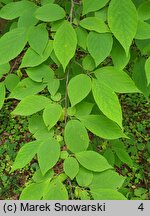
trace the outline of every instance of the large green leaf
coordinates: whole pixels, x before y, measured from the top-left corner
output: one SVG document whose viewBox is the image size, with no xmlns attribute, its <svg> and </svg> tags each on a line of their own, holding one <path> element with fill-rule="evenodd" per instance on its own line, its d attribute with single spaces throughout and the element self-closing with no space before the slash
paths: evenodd
<svg viewBox="0 0 150 216">
<path fill-rule="evenodd" d="M 62 113 L 62 109 L 61 105 L 55 103 L 55 104 L 53 103 L 49 103 L 46 107 L 43 112 L 43 119 L 45 124 L 48 128 L 49 131 L 57 122 L 59 120 Z"/>
<path fill-rule="evenodd" d="M 26 97 L 32 95 L 33 95 L 43 90 L 46 86 L 46 85 L 42 83 L 38 83 L 33 81 L 29 78 L 26 78 L 24 79 L 18 83 L 16 87 L 14 88 L 9 96 L 9 98 L 15 98 L 21 100 Z"/>
<path fill-rule="evenodd" d="M 112 32 L 116 38 L 121 44 L 125 50 L 125 51 L 128 56 L 129 48 L 136 33 L 138 20 L 137 13 L 135 6 L 131 0 L 120 0 L 122 1 L 115 0 L 111 0 L 108 10 L 108 23 L 110 28 Z"/>
<path fill-rule="evenodd" d="M 81 75 L 78 75 L 72 78 L 69 82 L 68 89 L 68 93 L 71 104 L 73 106 L 80 102 L 81 101 L 88 95 L 91 90 L 91 81 L 90 77 L 84 74 L 79 74 Z"/>
<path fill-rule="evenodd" d="M 27 143 L 23 145 L 19 151 L 15 159 L 14 163 L 12 167 L 12 171 L 23 168 L 24 167 L 30 162 L 37 152 L 39 147 L 40 143 L 39 141 L 33 141 L 28 143 Z"/>
<path fill-rule="evenodd" d="M 88 130 L 89 130 L 95 135 L 105 139 L 115 139 L 123 137 L 126 138 L 126 136 L 118 125 L 114 122 L 103 115 L 88 115 L 86 116 L 80 117 L 80 118 L 82 122 Z"/>
<path fill-rule="evenodd" d="M 110 32 L 109 28 L 108 27 L 100 18 L 96 17 L 87 17 L 80 21 L 80 26 L 86 29 L 100 33 Z"/>
<path fill-rule="evenodd" d="M 100 0 L 102 1 L 96 0 L 91 0 L 93 1 L 89 0 L 83 0 L 83 15 L 84 15 L 90 12 L 96 11 L 104 7 L 109 1 L 110 0 Z"/>
<path fill-rule="evenodd" d="M 67 66 L 69 62 L 72 58 L 74 56 L 77 44 L 77 40 L 76 33 L 71 24 L 67 21 L 63 23 L 57 31 L 54 38 L 54 49 L 56 56 L 62 65 L 65 72 L 66 66 Z"/>
<path fill-rule="evenodd" d="M 0 110 L 2 108 L 5 98 L 5 87 L 4 82 L 1 82 L 0 85 Z"/>
<path fill-rule="evenodd" d="M 27 42 L 27 38 L 26 29 L 24 28 L 17 28 L 10 31 L 3 35 L 0 39 L 0 64 L 8 63 L 9 61 L 13 59 L 18 55 L 19 55 L 21 51 L 22 51 L 25 46 Z"/>
<path fill-rule="evenodd" d="M 94 74 L 95 74 L 98 80 L 102 81 L 111 88 L 112 88 L 113 91 L 120 93 L 129 93 L 140 92 L 135 85 L 133 81 L 129 76 L 127 73 L 122 70 L 117 68 L 117 67 L 110 66 L 106 66 L 96 70 Z"/>
<path fill-rule="evenodd" d="M 104 157 L 98 153 L 97 152 L 88 150 L 88 151 L 79 152 L 75 154 L 76 157 L 80 164 L 85 168 L 92 171 L 97 172 L 101 172 L 112 168 Z"/>
<path fill-rule="evenodd" d="M 45 22 L 50 22 L 59 20 L 65 17 L 65 13 L 64 9 L 57 4 L 54 4 L 51 3 L 47 4 L 43 6 L 36 10 L 38 11 L 35 12 L 35 16 L 36 18 Z"/>
<path fill-rule="evenodd" d="M 75 30 L 77 35 L 77 42 L 79 46 L 85 50 L 86 50 L 86 44 L 88 33 L 87 31 L 79 26 L 79 28 L 78 26 Z"/>
<path fill-rule="evenodd" d="M 35 7 L 35 4 L 29 1 L 24 0 L 22 1 L 12 2 L 5 5 L 5 7 L 4 5 L 0 11 L 0 16 L 1 18 L 9 20 L 14 19 L 22 15 L 23 12 L 31 8 Z"/>
<path fill-rule="evenodd" d="M 138 24 L 137 31 L 135 37 L 137 39 L 143 40 L 148 39 L 150 38 L 150 24 L 147 23 L 143 21 L 139 21 Z"/>
<path fill-rule="evenodd" d="M 125 179 L 126 178 L 120 175 L 116 172 L 112 170 L 106 170 L 106 171 L 99 173 L 94 173 L 93 179 L 90 185 L 89 184 L 89 188 L 92 190 L 93 189 L 101 189 L 99 188 L 106 189 L 112 189 L 116 190 L 120 188 L 122 185 Z"/>
<path fill-rule="evenodd" d="M 10 92 L 16 87 L 20 80 L 18 76 L 15 74 L 9 74 L 6 78 L 4 82 L 5 82 L 6 87 Z"/>
<path fill-rule="evenodd" d="M 138 8 L 138 15 L 140 20 L 146 20 L 150 19 L 150 2 L 148 1 L 142 1 L 142 2 Z"/>
<path fill-rule="evenodd" d="M 76 159 L 72 157 L 69 157 L 65 159 L 64 162 L 63 166 L 64 172 L 65 172 L 67 176 L 69 176 L 72 181 L 77 174 L 79 170 L 79 165 Z"/>
<path fill-rule="evenodd" d="M 13 111 L 12 114 L 15 115 L 22 115 L 26 116 L 31 115 L 35 113 L 40 111 L 46 107 L 46 106 L 50 101 L 49 99 L 43 96 L 37 95 L 33 95 L 26 97 L 22 100 L 21 101 Z"/>
<path fill-rule="evenodd" d="M 47 60 L 51 53 L 53 49 L 53 42 L 54 41 L 50 40 L 49 41 L 42 55 L 42 56 L 38 54 L 30 47 L 29 47 L 24 56 L 22 60 L 22 62 L 20 68 L 27 67 L 34 67 L 39 65 L 45 61 Z"/>
<path fill-rule="evenodd" d="M 80 119 L 80 117 L 85 116 L 90 114 L 93 108 L 94 105 L 95 104 L 86 102 L 82 102 L 80 103 L 75 106 L 76 112 L 75 111 L 75 116 Z"/>
<path fill-rule="evenodd" d="M 147 81 L 148 84 L 150 84 L 150 57 L 149 57 L 146 62 L 145 65 L 145 69 Z"/>
<path fill-rule="evenodd" d="M 69 150 L 74 153 L 86 150 L 88 148 L 89 142 L 88 134 L 84 126 L 77 120 L 69 120 L 65 128 L 64 137 L 66 144 Z"/>
<path fill-rule="evenodd" d="M 38 155 L 38 160 L 41 171 L 43 175 L 56 164 L 59 158 L 60 154 L 60 145 L 54 138 L 50 138 L 46 140 L 45 140 L 40 144 L 37 155 Z"/>
<path fill-rule="evenodd" d="M 101 111 L 110 119 L 114 121 L 121 127 L 122 127 L 122 112 L 120 104 L 117 96 L 110 87 L 100 80 L 93 79 L 93 81 L 92 90 L 95 101 Z"/>
<path fill-rule="evenodd" d="M 94 189 L 90 191 L 95 201 L 96 200 L 126 200 L 126 197 L 122 194 L 119 192 L 115 190 L 109 189 Z"/>
<path fill-rule="evenodd" d="M 45 24 L 41 24 L 39 25 L 31 28 L 29 33 L 28 40 L 29 44 L 34 51 L 36 51 L 39 55 L 43 55 L 42 54 L 44 51 L 48 42 L 48 32 L 46 28 L 46 25 Z"/>
<path fill-rule="evenodd" d="M 96 67 L 94 59 L 90 56 L 92 55 L 87 55 L 83 58 L 82 63 L 83 69 L 89 71 L 93 71 Z"/>
<path fill-rule="evenodd" d="M 102 33 L 90 32 L 87 38 L 87 47 L 89 52 L 95 61 L 96 65 L 97 66 L 108 57 L 111 51 L 113 43 L 112 35 L 109 33 Z"/>
<path fill-rule="evenodd" d="M 43 181 L 45 182 L 37 183 L 33 183 L 28 185 L 28 186 L 24 188 L 21 194 L 19 199 L 22 200 L 41 200 L 46 189 L 47 189 L 49 182 L 47 181 Z"/>
<path fill-rule="evenodd" d="M 76 177 L 76 180 L 79 186 L 84 187 L 86 187 L 91 184 L 93 177 L 93 173 L 89 170 L 85 169 L 85 168 L 80 166 L 79 172 L 78 173 Z"/>
<path fill-rule="evenodd" d="M 45 199 L 43 200 L 68 200 L 68 193 L 66 188 L 64 184 L 58 180 L 56 179 L 54 180 L 49 184 L 47 192 L 45 193 L 43 198 Z"/>
<path fill-rule="evenodd" d="M 9 63 L 4 63 L 6 64 L 1 64 L 0 67 L 0 78 L 5 74 L 9 72 L 10 68 L 10 67 Z"/>
</svg>

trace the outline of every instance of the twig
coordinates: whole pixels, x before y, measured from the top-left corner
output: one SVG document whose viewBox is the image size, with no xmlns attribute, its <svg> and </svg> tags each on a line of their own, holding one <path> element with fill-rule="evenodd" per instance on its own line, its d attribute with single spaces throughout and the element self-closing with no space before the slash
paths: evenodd
<svg viewBox="0 0 150 216">
<path fill-rule="evenodd" d="M 73 14 L 74 6 L 74 2 L 75 1 L 71 0 L 71 4 L 70 15 L 69 14 L 70 20 L 71 25 L 73 21 Z"/>
</svg>

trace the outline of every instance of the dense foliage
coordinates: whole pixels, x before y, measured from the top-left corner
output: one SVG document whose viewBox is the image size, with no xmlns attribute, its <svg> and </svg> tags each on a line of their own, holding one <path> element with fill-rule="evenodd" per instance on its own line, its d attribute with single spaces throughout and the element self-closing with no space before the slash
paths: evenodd
<svg viewBox="0 0 150 216">
<path fill-rule="evenodd" d="M 140 0 L 61 0 L 22 1 L 2 0 L 1 5 L 0 16 L 1 20 L 0 57 L 0 105 L 2 122 L 5 126 L 5 109 L 8 108 L 11 113 L 10 121 L 21 121 L 17 127 L 13 125 L 15 133 L 21 129 L 25 135 L 24 139 L 20 141 L 20 135 L 12 138 L 6 146 L 10 148 L 10 143 L 14 140 L 25 144 L 13 147 L 18 151 L 17 156 L 9 152 L 15 163 L 7 167 L 2 163 L 1 172 L 5 171 L 0 182 L 4 185 L 7 178 L 7 172 L 13 177 L 20 170 L 24 171 L 28 165 L 29 179 L 21 192 L 20 199 L 36 200 L 43 199 L 51 200 L 78 199 L 92 199 L 113 200 L 132 199 L 133 195 L 127 190 L 130 186 L 134 190 L 134 198 L 149 199 L 149 175 L 148 164 L 150 160 L 150 149 L 148 121 L 149 117 L 146 113 L 146 125 L 140 124 L 136 119 L 130 120 L 125 112 L 133 107 L 130 103 L 135 100 L 138 115 L 138 109 L 140 105 L 139 101 L 144 101 L 147 112 L 149 108 L 150 77 L 150 1 Z M 7 121 L 7 127 L 3 127 L 1 132 L 5 137 L 9 125 Z M 122 98 L 126 101 L 130 97 L 131 102 L 124 104 Z M 6 151 L 1 147 L 1 153 Z M 131 113 L 130 118 L 136 114 Z M 142 140 L 136 138 L 137 134 Z M 144 167 L 138 164 L 144 163 Z M 139 190 L 135 185 L 139 184 Z M 13 133 L 10 129 L 8 133 Z"/>
</svg>

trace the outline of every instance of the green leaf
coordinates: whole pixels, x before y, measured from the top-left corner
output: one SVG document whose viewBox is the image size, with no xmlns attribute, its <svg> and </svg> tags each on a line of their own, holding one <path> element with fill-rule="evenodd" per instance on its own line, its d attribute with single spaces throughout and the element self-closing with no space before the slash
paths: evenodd
<svg viewBox="0 0 150 216">
<path fill-rule="evenodd" d="M 114 122 L 103 115 L 86 115 L 88 116 L 80 117 L 80 118 L 85 127 L 89 130 L 95 135 L 105 139 L 115 139 L 123 137 L 126 138 L 126 136 L 118 125 Z"/>
<path fill-rule="evenodd" d="M 64 137 L 66 144 L 68 148 L 71 152 L 75 153 L 86 150 L 88 148 L 89 142 L 88 134 L 84 126 L 77 120 L 69 120 L 65 128 Z"/>
<path fill-rule="evenodd" d="M 63 166 L 64 170 L 64 172 L 65 172 L 67 176 L 69 176 L 72 181 L 77 174 L 79 170 L 79 165 L 76 159 L 72 157 L 69 157 L 65 159 L 64 162 Z"/>
<path fill-rule="evenodd" d="M 130 54 L 129 52 L 128 57 L 126 54 L 123 48 L 120 44 L 115 38 L 113 41 L 113 45 L 111 53 L 111 55 L 113 63 L 114 66 L 120 69 L 123 69 L 128 63 L 130 59 Z"/>
<path fill-rule="evenodd" d="M 53 49 L 53 41 L 51 40 L 50 39 L 44 51 L 42 56 L 38 55 L 32 48 L 28 48 L 28 49 L 25 54 L 22 60 L 22 62 L 20 68 L 27 67 L 34 67 L 39 65 L 45 61 L 47 60 L 51 53 Z"/>
<path fill-rule="evenodd" d="M 21 101 L 17 106 L 15 109 L 14 111 L 13 109 L 12 115 L 22 115 L 26 116 L 31 115 L 35 113 L 40 111 L 46 107 L 46 106 L 50 101 L 49 99 L 43 96 L 39 95 L 33 95 L 26 97 L 22 100 Z"/>
<path fill-rule="evenodd" d="M 15 74 L 9 74 L 6 78 L 4 82 L 5 82 L 6 87 L 10 92 L 16 87 L 20 80 L 18 76 Z"/>
<path fill-rule="evenodd" d="M 42 54 L 44 51 L 48 43 L 48 32 L 46 28 L 46 25 L 44 24 L 40 24 L 40 25 L 33 27 L 30 29 L 28 37 L 28 41 L 31 48 L 40 55 L 42 56 Z"/>
<path fill-rule="evenodd" d="M 90 12 L 96 11 L 104 7 L 109 1 L 110 0 L 100 0 L 102 1 L 96 0 L 91 0 L 93 1 L 89 0 L 83 0 L 83 13 L 82 14 L 84 15 Z"/>
<path fill-rule="evenodd" d="M 51 180 L 52 179 L 54 175 L 54 171 L 52 170 L 48 170 L 48 172 L 43 176 L 41 171 L 39 168 L 34 174 L 32 178 L 34 182 L 39 183 L 47 180 Z"/>
<path fill-rule="evenodd" d="M 9 61 L 13 59 L 17 56 L 18 56 L 25 46 L 27 42 L 26 28 L 17 28 L 10 31 L 3 35 L 0 39 L 0 64 L 4 64 L 9 62 Z M 10 48 L 11 46 L 11 50 Z"/>
<path fill-rule="evenodd" d="M 59 20 L 64 18 L 65 17 L 65 13 L 64 9 L 57 4 L 54 4 L 50 3 L 48 4 L 41 6 L 43 7 L 38 8 L 36 12 L 35 11 L 35 16 L 36 18 L 45 22 L 50 22 Z"/>
<path fill-rule="evenodd" d="M 141 92 L 137 88 L 135 84 L 132 79 L 131 79 L 127 73 L 122 70 L 117 68 L 117 67 L 110 66 L 106 66 L 96 70 L 94 73 L 96 77 L 98 80 L 103 82 L 111 88 L 112 88 L 113 91 L 120 93 L 128 93 Z"/>
<path fill-rule="evenodd" d="M 109 33 L 102 33 L 90 32 L 87 39 L 87 47 L 89 52 L 95 61 L 96 65 L 97 66 L 109 56 L 112 48 L 113 42 L 112 35 Z"/>
<path fill-rule="evenodd" d="M 43 112 L 43 119 L 45 124 L 48 128 L 49 131 L 58 121 L 59 120 L 62 113 L 62 109 L 61 105 L 54 103 L 56 104 L 49 103 L 46 107 Z"/>
<path fill-rule="evenodd" d="M 86 30 L 80 27 L 78 27 L 75 29 L 77 36 L 77 42 L 79 46 L 85 50 L 86 50 L 86 46 L 87 44 L 86 43 L 88 34 Z"/>
<path fill-rule="evenodd" d="M 104 153 L 103 155 L 112 167 L 113 165 L 114 167 L 115 161 L 115 156 L 113 151 L 109 148 L 107 148 Z"/>
<path fill-rule="evenodd" d="M 76 157 L 80 164 L 85 168 L 92 171 L 97 172 L 101 172 L 105 170 L 113 168 L 108 164 L 108 163 L 106 159 L 101 155 L 98 153 L 97 152 L 88 150 L 88 151 L 79 152 L 75 154 Z"/>
<path fill-rule="evenodd" d="M 35 7 L 35 4 L 29 1 L 24 0 L 22 1 L 12 2 L 5 5 L 5 7 L 4 5 L 0 11 L 0 17 L 7 20 L 11 20 L 16 18 L 22 15 L 23 12 L 30 9 L 31 8 Z"/>
<path fill-rule="evenodd" d="M 85 116 L 90 114 L 93 108 L 93 106 L 94 104 L 86 102 L 82 102 L 80 103 L 75 106 L 76 112 L 75 111 L 75 116 L 80 119 L 80 117 Z"/>
<path fill-rule="evenodd" d="M 22 200 L 41 200 L 41 198 L 42 198 L 45 191 L 48 186 L 49 181 L 48 183 L 48 181 L 46 181 L 39 183 L 35 183 L 31 184 L 24 188 L 21 194 L 19 199 Z"/>
<path fill-rule="evenodd" d="M 150 56 L 146 61 L 145 65 L 145 69 L 147 81 L 148 84 L 150 84 Z"/>
<path fill-rule="evenodd" d="M 4 82 L 1 82 L 0 85 L 0 109 L 1 109 L 4 103 L 5 97 L 5 87 Z"/>
<path fill-rule="evenodd" d="M 93 173 L 92 172 L 88 170 L 83 167 L 80 167 L 79 171 L 76 177 L 76 180 L 79 186 L 84 187 L 86 187 L 90 185 L 92 181 L 93 177 Z"/>
<path fill-rule="evenodd" d="M 68 193 L 66 188 L 64 184 L 59 181 L 59 180 L 56 179 L 51 182 L 50 183 L 48 187 L 48 190 L 44 195 L 43 199 L 46 200 L 68 200 Z"/>
<path fill-rule="evenodd" d="M 65 72 L 66 66 L 67 66 L 69 62 L 75 54 L 75 52 L 77 44 L 77 39 L 75 30 L 73 28 L 70 23 L 66 21 L 66 22 L 63 23 L 57 31 L 54 38 L 54 51 L 56 55 L 56 56 L 62 65 Z"/>
<path fill-rule="evenodd" d="M 33 81 L 29 78 L 24 78 L 26 79 L 21 80 L 17 85 L 12 91 L 10 95 L 9 94 L 9 98 L 15 98 L 21 100 L 26 97 L 32 95 L 36 94 L 37 93 L 42 91 L 46 86 L 46 85 L 42 83 L 38 83 Z"/>
<path fill-rule="evenodd" d="M 148 39 L 150 38 L 150 24 L 147 23 L 143 21 L 139 21 L 138 24 L 137 31 L 135 37 L 137 39 L 143 40 Z"/>
<path fill-rule="evenodd" d="M 136 33 L 138 20 L 137 13 L 135 6 L 132 2 L 131 0 L 120 0 L 122 1 L 115 0 L 111 0 L 108 10 L 108 23 L 110 28 L 112 32 L 116 38 L 120 43 L 123 47 L 126 53 L 126 55 L 128 55 L 129 49 L 133 39 Z"/>
<path fill-rule="evenodd" d="M 43 175 L 56 164 L 59 158 L 60 154 L 60 146 L 58 142 L 53 138 L 49 138 L 48 140 L 44 140 L 39 147 L 37 155 L 38 155 L 38 160 L 41 171 Z"/>
<path fill-rule="evenodd" d="M 91 71 L 95 69 L 96 67 L 94 60 L 90 55 L 87 55 L 87 56 L 83 58 L 82 63 L 83 69 L 89 71 Z"/>
<path fill-rule="evenodd" d="M 144 2 L 143 0 L 142 2 L 138 8 L 138 16 L 140 20 L 146 20 L 150 19 L 150 2 L 148 1 Z"/>
<path fill-rule="evenodd" d="M 89 186 L 89 187 L 92 191 L 94 188 L 94 190 L 102 188 L 103 189 L 112 189 L 117 190 L 121 187 L 125 180 L 125 177 L 121 176 L 116 172 L 112 170 L 106 170 L 106 171 L 99 173 L 94 173 L 93 179 L 90 185 Z"/>
<path fill-rule="evenodd" d="M 96 17 L 86 17 L 88 18 L 83 18 L 85 19 L 81 20 L 79 24 L 80 24 L 80 26 L 88 30 L 93 31 L 100 33 L 103 33 L 110 32 L 109 28 L 108 27 L 100 18 Z"/>
<path fill-rule="evenodd" d="M 134 166 L 133 165 L 133 162 L 128 153 L 128 151 L 127 153 L 125 149 L 117 148 L 116 147 L 114 148 L 113 149 L 118 157 L 122 162 L 126 164 L 130 167 Z"/>
<path fill-rule="evenodd" d="M 89 93 L 91 90 L 91 81 L 90 77 L 84 74 L 80 74 L 74 77 L 69 81 L 68 88 L 68 95 L 72 106 L 76 105 L 78 103 L 84 99 Z"/>
<path fill-rule="evenodd" d="M 48 90 L 51 95 L 51 96 L 55 96 L 55 95 L 57 92 L 59 88 L 60 84 L 60 80 L 56 78 L 49 80 L 48 86 Z"/>
<path fill-rule="evenodd" d="M 36 82 L 42 82 L 46 83 L 50 81 L 51 82 L 53 80 L 54 76 L 54 72 L 48 65 L 42 64 L 36 67 L 30 68 L 28 68 L 26 70 L 26 72 L 31 79 Z"/>
<path fill-rule="evenodd" d="M 34 141 L 27 143 L 23 145 L 23 148 L 22 146 L 18 153 L 13 164 L 11 172 L 16 171 L 14 170 L 20 169 L 24 167 L 30 162 L 37 152 L 39 147 L 40 143 L 39 141 Z"/>
<path fill-rule="evenodd" d="M 5 63 L 5 64 L 0 65 L 0 78 L 5 74 L 9 72 L 10 68 L 10 67 L 9 63 Z"/>
<path fill-rule="evenodd" d="M 126 200 L 126 197 L 119 192 L 115 190 L 109 189 L 95 189 L 94 191 L 94 189 L 90 191 L 95 201 L 96 200 Z"/>
<path fill-rule="evenodd" d="M 122 127 L 122 112 L 120 104 L 117 96 L 110 87 L 103 82 L 99 80 L 93 79 L 93 81 L 92 90 L 95 101 L 101 111 L 110 119 L 115 122 L 121 127 Z"/>
</svg>

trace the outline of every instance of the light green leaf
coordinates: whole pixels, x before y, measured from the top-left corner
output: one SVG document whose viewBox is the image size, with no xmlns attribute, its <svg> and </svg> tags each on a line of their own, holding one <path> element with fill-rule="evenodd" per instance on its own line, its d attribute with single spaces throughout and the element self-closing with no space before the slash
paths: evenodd
<svg viewBox="0 0 150 216">
<path fill-rule="evenodd" d="M 64 9 L 57 4 L 54 4 L 51 3 L 44 5 L 38 9 L 37 10 L 35 13 L 35 16 L 36 18 L 45 22 L 50 22 L 59 20 L 64 18 L 65 17 L 65 13 Z"/>
<path fill-rule="evenodd" d="M 110 87 L 103 82 L 99 80 L 93 79 L 93 81 L 92 90 L 95 101 L 99 108 L 104 114 L 105 115 L 110 119 L 115 122 L 121 127 L 122 127 L 122 112 L 120 104 L 117 96 Z"/>
<path fill-rule="evenodd" d="M 88 150 L 88 151 L 79 152 L 75 154 L 75 156 L 81 165 L 85 168 L 92 171 L 97 172 L 101 172 L 105 170 L 113 168 L 108 164 L 108 163 L 106 159 L 101 155 L 98 153 L 97 152 Z"/>
<path fill-rule="evenodd" d="M 68 193 L 66 188 L 64 184 L 59 181 L 59 180 L 56 179 L 54 180 L 49 184 L 47 192 L 45 193 L 43 198 L 45 199 L 43 200 L 68 200 Z"/>
<path fill-rule="evenodd" d="M 78 103 L 84 99 L 89 93 L 91 90 L 91 81 L 90 77 L 84 74 L 80 74 L 74 77 L 69 81 L 68 88 L 68 95 L 72 106 L 76 105 Z"/>
<path fill-rule="evenodd" d="M 146 61 L 145 65 L 145 69 L 147 81 L 148 84 L 150 84 L 150 56 Z"/>
<path fill-rule="evenodd" d="M 82 102 L 80 103 L 75 106 L 76 112 L 75 111 L 75 116 L 80 119 L 80 117 L 85 116 L 90 114 L 93 108 L 94 104 L 86 102 Z"/>
<path fill-rule="evenodd" d="M 84 29 L 79 26 L 79 28 L 78 26 L 75 30 L 77 35 L 77 42 L 79 46 L 85 50 L 86 50 L 86 48 L 87 42 L 86 44 L 87 40 L 88 32 Z"/>
<path fill-rule="evenodd" d="M 35 183 L 31 184 L 24 188 L 21 194 L 19 199 L 22 200 L 41 200 L 46 189 L 47 189 L 49 182 L 47 181 L 46 181 L 39 183 Z"/>
<path fill-rule="evenodd" d="M 110 0 L 100 0 L 102 1 L 96 0 L 91 0 L 93 1 L 89 0 L 83 0 L 83 13 L 82 14 L 84 15 L 90 12 L 96 11 L 104 7 L 109 1 Z"/>
<path fill-rule="evenodd" d="M 79 171 L 76 177 L 76 180 L 79 186 L 84 187 L 86 187 L 91 184 L 93 177 L 93 173 L 89 170 L 85 169 L 84 167 L 80 167 Z"/>
<path fill-rule="evenodd" d="M 36 67 L 30 68 L 28 68 L 26 70 L 26 72 L 31 79 L 36 82 L 45 82 L 43 83 L 51 82 L 53 80 L 54 76 L 54 72 L 48 65 L 42 64 Z"/>
<path fill-rule="evenodd" d="M 10 67 L 9 63 L 5 63 L 5 64 L 0 65 L 0 78 L 5 74 L 9 72 L 10 68 Z"/>
<path fill-rule="evenodd" d="M 15 74 L 9 74 L 6 78 L 4 82 L 5 82 L 6 87 L 10 92 L 16 87 L 20 80 L 18 76 Z"/>
<path fill-rule="evenodd" d="M 106 170 L 106 171 L 99 173 L 94 173 L 93 179 L 90 185 L 89 186 L 89 187 L 91 190 L 96 189 L 101 189 L 99 188 L 106 189 L 112 189 L 117 190 L 121 187 L 125 180 L 125 177 L 124 177 L 120 175 L 116 172 L 112 170 Z"/>
<path fill-rule="evenodd" d="M 94 189 L 90 191 L 95 201 L 96 200 L 126 200 L 126 197 L 124 195 L 119 192 L 115 190 L 109 189 L 95 189 L 94 191 Z"/>
<path fill-rule="evenodd" d="M 127 73 L 122 70 L 117 68 L 117 67 L 110 66 L 106 66 L 96 70 L 95 73 L 94 73 L 98 80 L 103 82 L 111 88 L 112 88 L 113 91 L 120 93 L 129 93 L 140 92 L 140 90 L 136 87 L 134 82 L 133 81 L 129 76 Z"/>
<path fill-rule="evenodd" d="M 60 80 L 55 78 L 50 80 L 49 81 L 48 86 L 48 90 L 51 95 L 51 96 L 55 96 L 55 95 L 57 92 L 59 88 L 60 84 Z"/>
<path fill-rule="evenodd" d="M 0 39 L 0 64 L 4 64 L 9 62 L 9 61 L 13 59 L 18 55 L 19 55 L 21 51 L 22 51 L 25 46 L 27 42 L 27 38 L 26 29 L 24 28 L 17 28 L 10 31 L 3 35 Z M 11 50 L 10 48 L 11 46 Z"/>
<path fill-rule="evenodd" d="M 59 120 L 62 113 L 62 109 L 61 105 L 54 103 L 56 104 L 52 103 L 49 103 L 46 107 L 43 112 L 43 119 L 45 124 L 48 128 L 49 131 L 58 121 Z"/>
<path fill-rule="evenodd" d="M 67 176 L 69 176 L 72 181 L 77 174 L 79 170 L 79 165 L 76 159 L 72 157 L 69 157 L 65 159 L 64 162 L 63 166 L 64 172 L 65 172 Z"/>
<path fill-rule="evenodd" d="M 120 69 L 123 69 L 128 63 L 130 59 L 130 51 L 128 55 L 128 57 L 126 54 L 123 48 L 118 41 L 114 38 L 113 43 L 112 52 L 111 50 L 111 55 L 114 66 Z"/>
<path fill-rule="evenodd" d="M 91 71 L 95 69 L 96 67 L 94 60 L 90 55 L 87 55 L 87 56 L 83 58 L 82 63 L 83 69 L 89 71 Z"/>
<path fill-rule="evenodd" d="M 51 180 L 52 179 L 54 175 L 54 171 L 52 170 L 48 170 L 48 172 L 43 176 L 41 171 L 39 168 L 34 174 L 32 178 L 34 182 L 39 183 L 47 180 Z"/>
<path fill-rule="evenodd" d="M 126 136 L 118 125 L 114 122 L 103 115 L 86 115 L 88 116 L 80 117 L 80 118 L 85 127 L 89 130 L 95 135 L 105 139 L 115 139 L 123 137 L 126 138 Z"/>
<path fill-rule="evenodd" d="M 5 5 L 5 7 L 4 5 L 0 11 L 0 17 L 7 20 L 11 20 L 16 18 L 22 15 L 23 12 L 31 8 L 35 7 L 35 4 L 29 1 L 24 0 L 22 1 L 12 2 Z"/>
<path fill-rule="evenodd" d="M 140 20 L 146 20 L 150 19 L 150 2 L 148 1 L 142 1 L 142 2 L 138 8 L 138 15 Z"/>
<path fill-rule="evenodd" d="M 41 4 L 43 5 L 51 3 L 54 3 L 55 0 L 41 0 Z"/>
<path fill-rule="evenodd" d="M 24 167 L 30 162 L 37 152 L 39 147 L 40 143 L 39 141 L 34 141 L 27 143 L 23 145 L 17 154 L 17 155 L 13 164 L 11 172 L 16 171 L 14 170 L 20 169 Z"/>
<path fill-rule="evenodd" d="M 38 160 L 41 171 L 43 175 L 56 164 L 59 158 L 60 154 L 60 146 L 58 142 L 53 138 L 49 138 L 48 140 L 45 140 L 40 144 L 37 155 L 38 155 Z"/>
<path fill-rule="evenodd" d="M 101 9 L 100 10 L 95 12 L 94 15 L 104 21 L 107 21 L 107 15 L 108 7 L 105 7 Z"/>
<path fill-rule="evenodd" d="M 65 72 L 66 66 L 67 66 L 69 62 L 72 58 L 74 56 L 77 44 L 77 39 L 75 30 L 73 28 L 70 23 L 66 21 L 66 22 L 63 23 L 57 31 L 54 38 L 54 51 L 56 55 L 56 56 L 62 65 Z"/>
<path fill-rule="evenodd" d="M 26 97 L 22 100 L 21 101 L 17 106 L 15 109 L 14 111 L 13 109 L 12 115 L 22 115 L 26 116 L 31 115 L 35 113 L 40 111 L 46 107 L 46 106 L 50 101 L 49 99 L 43 96 L 39 95 L 33 95 Z"/>
<path fill-rule="evenodd" d="M 108 27 L 104 22 L 104 21 L 97 17 L 87 17 L 80 21 L 80 26 L 88 30 L 93 31 L 100 33 L 103 33 L 110 32 L 109 28 Z"/>
<path fill-rule="evenodd" d="M 84 126 L 77 120 L 69 120 L 65 128 L 64 137 L 66 144 L 69 150 L 74 153 L 86 150 L 88 148 L 89 142 L 88 134 Z"/>
<path fill-rule="evenodd" d="M 123 47 L 125 51 L 127 56 L 128 56 L 130 46 L 134 37 L 136 33 L 138 20 L 137 13 L 135 6 L 131 0 L 120 0 L 122 1 L 115 0 L 111 0 L 108 10 L 108 23 L 110 28 L 112 32 L 116 38 L 120 43 Z"/>
<path fill-rule="evenodd" d="M 42 56 L 38 55 L 32 48 L 28 48 L 28 49 L 25 54 L 22 60 L 22 62 L 20 68 L 27 67 L 34 67 L 39 65 L 45 61 L 47 60 L 51 53 L 53 49 L 53 41 L 51 40 L 50 39 L 44 51 Z"/>
<path fill-rule="evenodd" d="M 96 65 L 97 66 L 109 56 L 112 48 L 113 42 L 112 35 L 109 33 L 102 33 L 90 32 L 87 38 L 87 47 L 89 52 L 95 61 Z"/>
<path fill-rule="evenodd" d="M 4 103 L 5 97 L 5 87 L 4 82 L 0 82 L 0 109 L 1 109 Z"/>
<path fill-rule="evenodd" d="M 147 23 L 143 21 L 139 21 L 138 24 L 137 31 L 135 37 L 137 39 L 143 40 L 148 39 L 150 38 L 150 24 Z"/>
<path fill-rule="evenodd" d="M 46 25 L 44 24 L 40 24 L 40 25 L 33 27 L 30 29 L 28 37 L 28 41 L 31 48 L 40 55 L 42 56 L 42 54 L 44 51 L 48 43 L 48 32 L 46 28 Z"/>
</svg>

